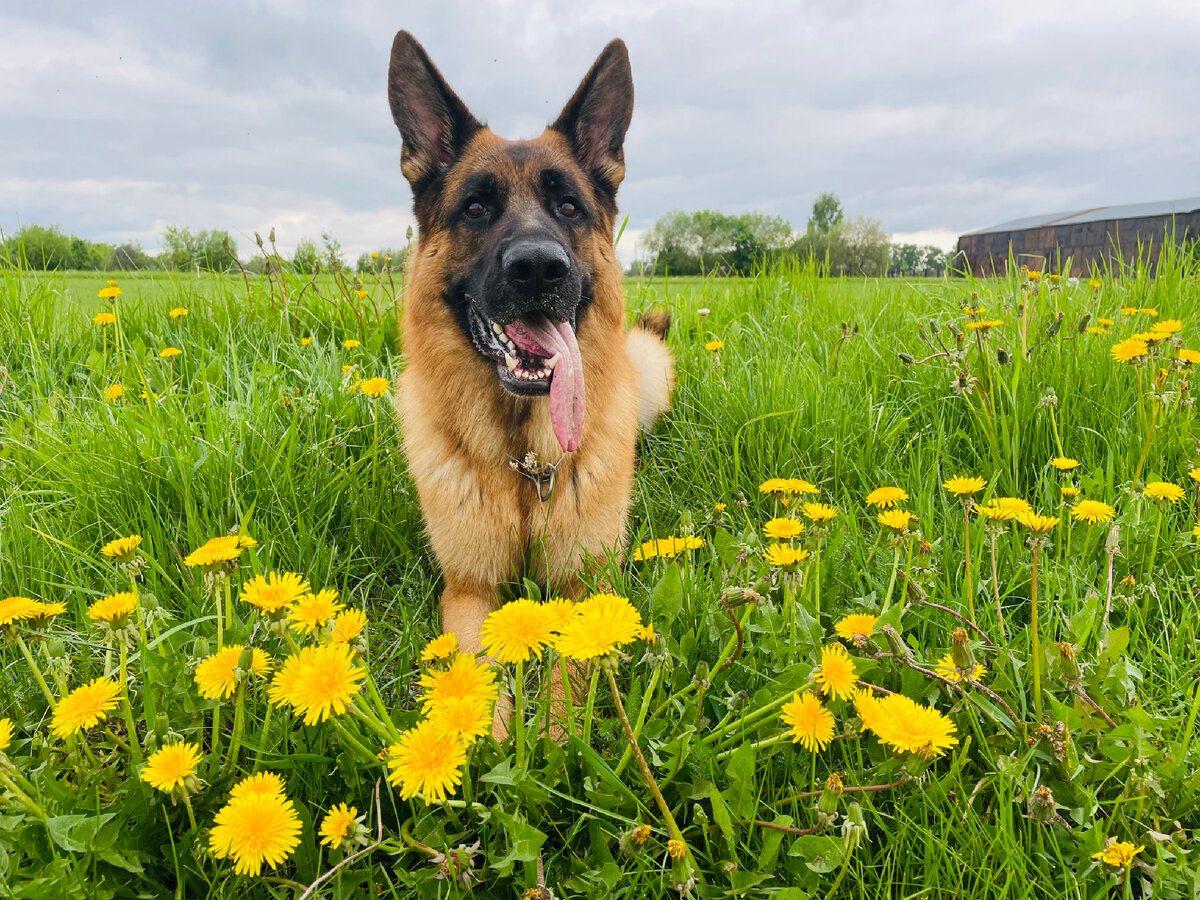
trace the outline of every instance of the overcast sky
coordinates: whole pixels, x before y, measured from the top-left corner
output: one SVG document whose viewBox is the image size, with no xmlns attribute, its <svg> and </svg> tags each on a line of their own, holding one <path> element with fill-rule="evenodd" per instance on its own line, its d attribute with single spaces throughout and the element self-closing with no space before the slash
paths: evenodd
<svg viewBox="0 0 1200 900">
<path fill-rule="evenodd" d="M 962 231 L 1028 214 L 1200 194 L 1200 0 L 1001 0 L 823 0 L 819 2 L 614 0 L 598 3 L 533 0 L 317 3 L 295 0 L 86 3 L 0 0 L 0 228 L 10 232 L 24 223 L 58 224 L 68 232 L 113 243 L 133 239 L 154 250 L 166 224 L 230 229 L 244 258 L 253 251 L 253 232 L 276 227 L 282 248 L 328 230 L 353 257 L 363 250 L 402 244 L 412 202 L 398 165 L 400 143 L 386 101 L 386 70 L 392 36 L 401 26 L 414 32 L 471 110 L 504 137 L 533 137 L 554 117 L 607 39 L 620 35 L 629 45 L 637 93 L 626 147 L 627 177 L 618 197 L 631 222 L 620 255 L 631 258 L 641 232 L 669 209 L 761 210 L 783 216 L 802 229 L 816 193 L 835 191 L 849 215 L 873 216 L 898 237 L 948 244 Z"/>
</svg>

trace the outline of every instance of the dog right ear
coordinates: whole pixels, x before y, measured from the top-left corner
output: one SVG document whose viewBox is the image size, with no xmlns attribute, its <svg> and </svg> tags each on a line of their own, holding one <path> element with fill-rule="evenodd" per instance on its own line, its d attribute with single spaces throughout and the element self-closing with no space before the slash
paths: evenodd
<svg viewBox="0 0 1200 900">
<path fill-rule="evenodd" d="M 481 125 L 447 84 L 423 48 L 409 32 L 400 30 L 394 38 L 388 73 L 388 96 L 393 117 L 402 137 L 401 170 L 416 192 L 446 171 Z"/>
</svg>

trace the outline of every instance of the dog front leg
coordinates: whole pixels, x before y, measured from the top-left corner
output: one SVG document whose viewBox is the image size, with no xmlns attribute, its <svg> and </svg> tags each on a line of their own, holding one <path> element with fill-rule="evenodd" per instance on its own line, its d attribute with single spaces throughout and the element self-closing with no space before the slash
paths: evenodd
<svg viewBox="0 0 1200 900">
<path fill-rule="evenodd" d="M 498 591 L 495 583 L 448 572 L 444 574 L 445 587 L 441 599 L 442 633 L 456 633 L 461 651 L 475 654 L 482 649 L 480 634 L 484 621 L 488 615 L 498 607 Z"/>
</svg>

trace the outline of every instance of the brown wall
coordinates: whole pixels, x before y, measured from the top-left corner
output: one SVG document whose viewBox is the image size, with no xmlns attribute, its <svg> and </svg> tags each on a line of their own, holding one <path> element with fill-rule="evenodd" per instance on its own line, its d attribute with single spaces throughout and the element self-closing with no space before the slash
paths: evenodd
<svg viewBox="0 0 1200 900">
<path fill-rule="evenodd" d="M 965 257 L 971 271 L 977 278 L 1006 273 L 1010 248 L 1017 265 L 1024 265 L 1035 270 L 1058 271 L 1060 258 L 1064 263 L 1070 257 L 1072 275 L 1081 276 L 1117 263 L 1118 259 L 1128 263 L 1137 257 L 1139 244 L 1155 265 L 1165 237 L 1173 227 L 1176 241 L 1182 241 L 1185 235 L 1200 239 L 1200 211 L 1188 213 L 1048 226 L 1017 231 L 961 236 L 957 248 Z"/>
</svg>

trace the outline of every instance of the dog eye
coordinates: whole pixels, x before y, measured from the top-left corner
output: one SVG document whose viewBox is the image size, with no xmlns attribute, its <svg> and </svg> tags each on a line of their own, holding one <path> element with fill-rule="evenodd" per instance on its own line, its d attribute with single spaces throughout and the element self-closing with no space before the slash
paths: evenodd
<svg viewBox="0 0 1200 900">
<path fill-rule="evenodd" d="M 560 202 L 559 207 L 560 214 L 567 218 L 573 219 L 578 217 L 579 213 L 578 207 L 572 199 L 567 199 Z"/>
<path fill-rule="evenodd" d="M 481 202 L 475 199 L 466 206 L 465 213 L 468 218 L 475 219 L 479 219 L 485 215 L 487 211 L 487 207 Z"/>
</svg>

